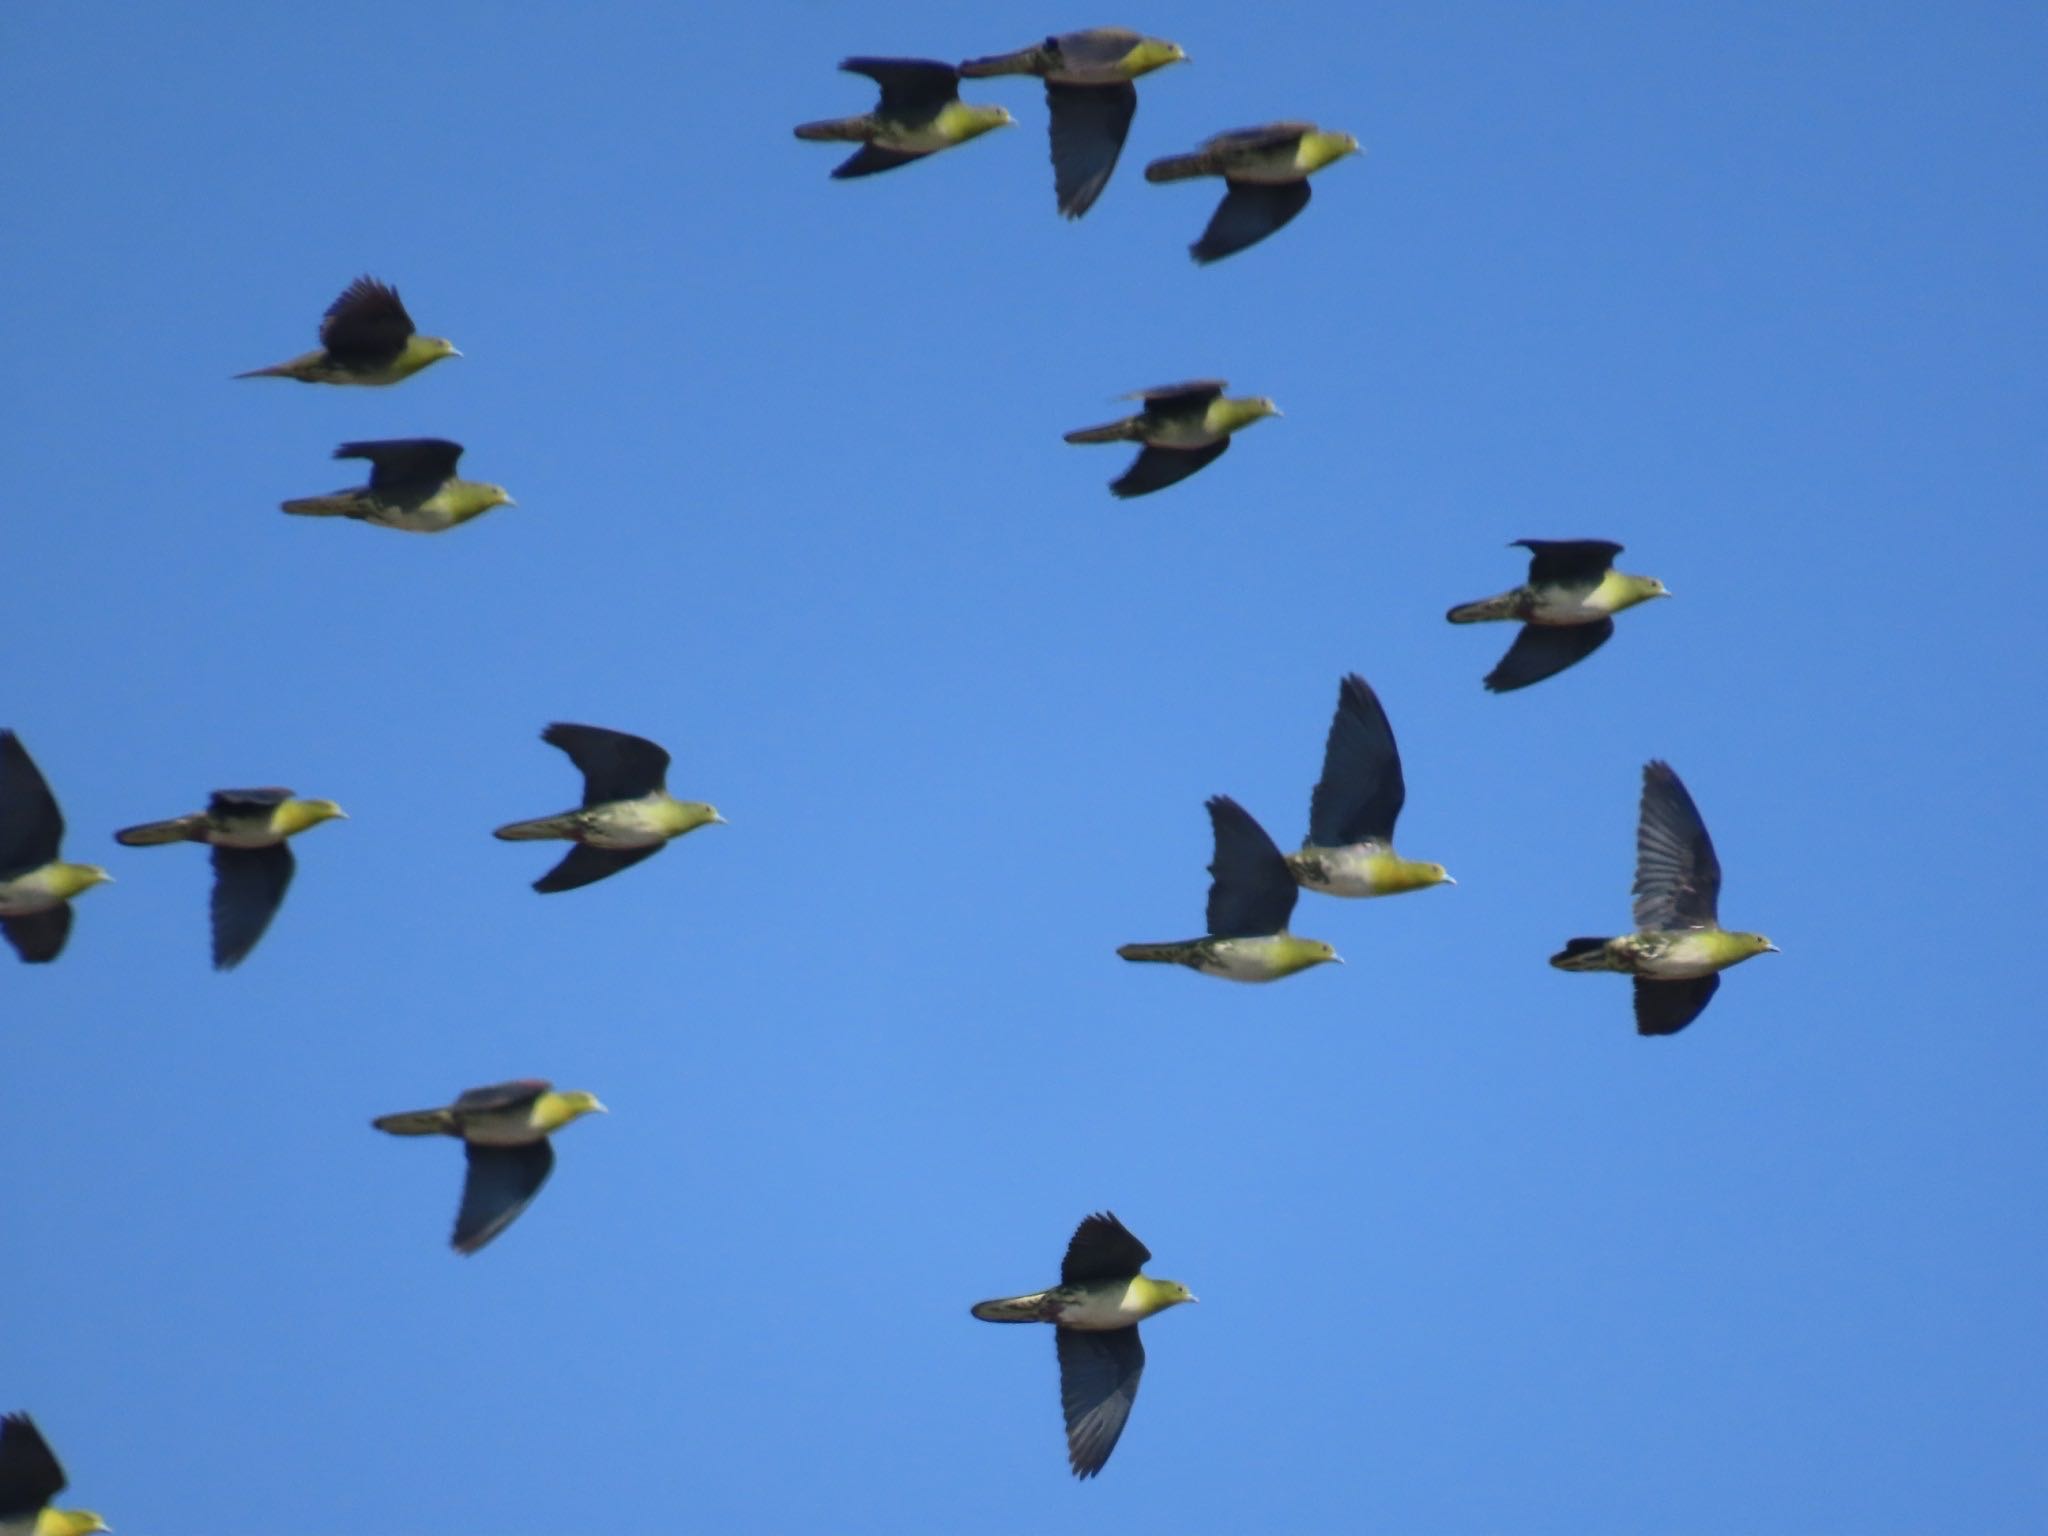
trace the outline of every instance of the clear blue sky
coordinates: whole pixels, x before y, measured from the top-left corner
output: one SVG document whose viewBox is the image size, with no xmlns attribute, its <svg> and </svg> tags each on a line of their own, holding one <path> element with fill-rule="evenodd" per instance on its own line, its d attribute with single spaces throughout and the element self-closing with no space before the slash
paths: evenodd
<svg viewBox="0 0 2048 1536">
<path fill-rule="evenodd" d="M 89 1504 L 133 1536 L 391 1531 L 1128 1532 L 2032 1532 L 2048 1526 L 2040 877 L 2048 26 L 2030 6 L 1190 5 L 1099 15 L 908 1 L 714 6 L 14 7 L 0 40 L 7 331 L 5 709 L 59 792 L 76 855 L 111 865 L 55 967 L 0 966 L 7 1281 L 0 1288 L 0 1406 L 35 1412 Z M 1338 679 L 1355 668 L 1383 694 L 1408 764 L 1404 851 L 1448 864 L 1459 886 L 1372 904 L 1304 898 L 1295 923 L 1351 961 L 1261 989 L 1118 963 L 1116 944 L 1198 931 L 1213 792 L 1297 841 Z M 790 125 L 869 104 L 843 54 L 968 56 L 1101 21 L 1172 35 L 1195 61 L 1147 80 L 1124 165 L 1081 225 L 1056 218 L 1036 83 L 980 82 L 1022 125 L 888 176 L 842 185 Z M 1625 983 L 1547 969 L 1559 940 L 1625 924 L 1640 764 L 1655 755 L 1685 775 L 1721 849 L 1725 919 L 1777 939 L 1680 1038 L 1635 1039 Z M 1112 1207 L 1204 1301 L 1146 1326 L 1151 1362 L 1128 1434 L 1098 1483 L 1066 1475 L 1050 1333 L 975 1324 L 969 1302 L 1049 1282 L 1075 1221 Z M 644 731 L 675 751 L 672 785 L 731 818 L 599 888 L 535 897 L 550 850 L 493 843 L 491 826 L 574 802 L 576 778 L 536 732 L 556 718 Z M 377 1137 L 368 1118 L 529 1073 L 600 1092 L 615 1112 L 566 1131 L 553 1184 L 514 1229 L 474 1261 L 448 1253 L 459 1150 Z M 1676 591 L 1564 678 L 1498 699 L 1478 686 L 1509 635 L 1446 626 L 1443 609 L 1519 579 L 1518 536 L 1609 536 Z M 242 971 L 208 971 L 202 852 L 116 849 L 111 830 L 266 782 L 341 800 L 353 818 L 306 834 L 287 907 Z M 1290 229 L 1208 271 L 1186 260 L 1215 191 L 1144 184 L 1142 163 L 1228 126 L 1306 116 L 1362 139 Z M 353 483 L 339 441 L 449 435 L 521 504 L 439 539 L 282 517 L 277 501 Z M 1127 455 L 1060 443 L 1126 389 L 1208 374 L 1284 407 L 1194 481 L 1130 505 L 1103 489 Z M 305 347 L 327 300 L 367 270 L 468 354 L 391 391 L 228 380 Z"/>
</svg>

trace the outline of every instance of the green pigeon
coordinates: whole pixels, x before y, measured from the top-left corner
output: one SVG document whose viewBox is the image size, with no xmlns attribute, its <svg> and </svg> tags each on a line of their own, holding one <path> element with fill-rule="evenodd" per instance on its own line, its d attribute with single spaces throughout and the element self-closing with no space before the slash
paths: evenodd
<svg viewBox="0 0 2048 1536">
<path fill-rule="evenodd" d="M 406 532 L 431 533 L 446 531 L 499 506 L 517 505 L 503 486 L 462 480 L 454 474 L 464 450 L 461 444 L 442 439 L 426 438 L 342 443 L 332 456 L 337 459 L 364 459 L 373 464 L 369 485 L 320 496 L 285 501 L 280 505 L 285 513 L 322 517 L 344 517 Z"/>
<path fill-rule="evenodd" d="M 1716 916 L 1721 873 L 1711 839 L 1685 786 L 1667 763 L 1655 760 L 1646 765 L 1639 819 L 1633 917 L 1637 932 L 1613 938 L 1573 938 L 1549 963 L 1566 971 L 1617 971 L 1634 977 L 1634 1004 L 1639 1035 L 1674 1035 L 1702 1013 L 1719 986 L 1718 972 L 1777 947 L 1761 934 L 1722 930 Z"/>
<path fill-rule="evenodd" d="M 400 382 L 443 358 L 462 356 L 452 343 L 443 338 L 419 335 L 395 288 L 364 275 L 351 283 L 326 311 L 319 330 L 321 348 L 275 365 L 238 374 L 235 378 L 286 377 L 304 382 L 340 385 L 384 386 Z"/>
<path fill-rule="evenodd" d="M 1046 37 L 1043 42 L 1012 53 L 968 60 L 959 67 L 960 76 L 1032 75 L 1044 80 L 1050 119 L 1051 152 L 1059 212 L 1068 219 L 1079 219 L 1095 202 L 1111 177 L 1138 105 L 1135 78 L 1188 57 L 1178 44 L 1122 28 L 1099 28 Z"/>
<path fill-rule="evenodd" d="M 296 798 L 288 788 L 215 790 L 204 811 L 122 829 L 114 834 L 120 844 L 139 847 L 194 841 L 211 846 L 215 879 L 211 901 L 212 963 L 216 970 L 229 970 L 240 964 L 260 940 L 282 903 L 294 875 L 295 859 L 285 840 L 330 819 L 346 819 L 346 813 L 333 800 Z"/>
<path fill-rule="evenodd" d="M 53 961 L 64 949 L 72 923 L 71 898 L 113 878 L 100 866 L 64 862 L 58 855 L 66 827 L 59 806 L 36 764 L 12 730 L 0 730 L 0 930 L 25 964 Z"/>
<path fill-rule="evenodd" d="M 1070 1466 L 1077 1479 L 1093 1478 L 1103 1469 L 1127 1423 L 1146 1360 L 1137 1324 L 1163 1309 L 1198 1300 L 1185 1285 L 1140 1274 L 1151 1253 L 1112 1213 L 1089 1214 L 1076 1229 L 1063 1260 L 1059 1286 L 1042 1292 L 980 1302 L 970 1309 L 977 1319 L 1002 1323 L 1044 1322 L 1054 1325 Z"/>
<path fill-rule="evenodd" d="M 446 1135 L 464 1141 L 467 1169 L 463 1194 L 450 1245 L 462 1255 L 474 1254 L 505 1230 L 531 1203 L 549 1177 L 555 1159 L 549 1136 L 583 1115 L 608 1112 L 595 1096 L 585 1091 L 556 1092 L 548 1081 L 518 1080 L 464 1091 L 450 1106 L 383 1116 L 371 1121 L 374 1128 L 398 1136 Z"/>
<path fill-rule="evenodd" d="M 1145 168 L 1147 181 L 1162 183 L 1209 176 L 1222 176 L 1228 189 L 1200 239 L 1188 248 L 1197 264 L 1210 264 L 1259 242 L 1291 221 L 1310 202 L 1309 174 L 1361 149 L 1355 136 L 1324 131 L 1307 122 L 1283 122 L 1221 133 L 1205 141 L 1194 153 L 1156 159 Z"/>
<path fill-rule="evenodd" d="M 1214 832 L 1214 859 L 1208 869 L 1213 877 L 1207 904 L 1207 937 L 1185 941 L 1124 945 L 1116 952 L 1127 961 L 1181 964 L 1199 972 L 1242 982 L 1270 982 L 1322 963 L 1342 960 L 1329 943 L 1294 936 L 1285 929 L 1299 894 L 1295 874 L 1268 834 L 1237 802 L 1223 795 L 1206 801 Z"/>
<path fill-rule="evenodd" d="M 831 172 L 835 180 L 877 174 L 963 143 L 1015 120 L 1004 107 L 962 103 L 957 96 L 959 73 L 952 65 L 935 60 L 857 57 L 842 60 L 840 69 L 871 78 L 880 88 L 881 100 L 874 112 L 852 117 L 806 123 L 795 128 L 795 137 L 805 140 L 858 142 L 863 146 Z"/>
<path fill-rule="evenodd" d="M 1064 441 L 1074 444 L 1133 442 L 1143 445 L 1129 469 L 1109 486 L 1114 496 L 1129 498 L 1158 491 L 1191 476 L 1221 456 L 1230 446 L 1231 434 L 1263 418 L 1282 415 L 1272 400 L 1266 397 L 1224 398 L 1225 380 L 1199 380 L 1131 392 L 1119 398 L 1142 400 L 1142 412 L 1110 423 L 1065 433 Z"/>
<path fill-rule="evenodd" d="M 1604 539 L 1559 541 L 1524 539 L 1510 543 L 1532 551 L 1528 583 L 1505 593 L 1449 609 L 1447 620 L 1459 624 L 1505 620 L 1520 621 L 1525 626 L 1483 685 L 1492 692 L 1512 691 L 1549 678 L 1584 659 L 1608 640 L 1614 631 L 1612 615 L 1647 600 L 1671 595 L 1660 580 L 1614 571 L 1611 563 L 1624 546 Z"/>
<path fill-rule="evenodd" d="M 1308 835 L 1300 852 L 1287 855 L 1287 863 L 1301 885 L 1333 896 L 1368 897 L 1396 894 L 1454 881 L 1441 864 L 1404 859 L 1393 848 L 1394 827 L 1405 801 L 1405 784 L 1398 750 L 1387 716 L 1374 691 L 1358 674 L 1349 674 L 1341 681 L 1338 703 L 1326 743 L 1322 775 L 1312 792 Z"/>
<path fill-rule="evenodd" d="M 0 1536 L 83 1536 L 111 1529 L 99 1514 L 85 1510 L 61 1510 L 50 1507 L 50 1501 L 68 1485 L 64 1470 L 28 1414 L 22 1413 L 0 1414 Z"/>
<path fill-rule="evenodd" d="M 498 827 L 493 835 L 504 840 L 570 840 L 578 845 L 532 886 L 539 893 L 567 891 L 601 880 L 652 856 L 671 840 L 707 824 L 725 824 L 725 818 L 709 803 L 675 800 L 665 787 L 670 753 L 646 738 L 590 725 L 552 723 L 542 733 L 542 740 L 563 750 L 585 777 L 585 791 L 581 809 Z"/>
</svg>

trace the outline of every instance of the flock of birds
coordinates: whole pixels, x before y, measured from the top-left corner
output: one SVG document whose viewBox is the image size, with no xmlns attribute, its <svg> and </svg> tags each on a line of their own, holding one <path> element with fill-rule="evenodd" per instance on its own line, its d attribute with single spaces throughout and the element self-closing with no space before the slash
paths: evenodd
<svg viewBox="0 0 2048 1536">
<path fill-rule="evenodd" d="M 1375 691 L 1355 673 L 1343 678 L 1301 850 L 1284 854 L 1250 813 L 1226 795 L 1207 801 L 1214 839 L 1204 935 L 1186 940 L 1123 945 L 1124 960 L 1175 964 L 1237 982 L 1271 982 L 1340 958 L 1330 944 L 1288 931 L 1301 888 L 1350 899 L 1393 895 L 1453 882 L 1443 865 L 1400 857 L 1392 839 L 1407 794 L 1394 733 Z M 840 67 L 875 80 L 882 98 L 870 114 L 799 125 L 796 137 L 861 145 L 832 175 L 848 179 L 893 169 L 1014 122 L 1007 109 L 960 102 L 960 78 L 1026 74 L 1044 80 L 1058 211 L 1081 218 L 1108 185 L 1136 109 L 1135 78 L 1187 57 L 1177 43 L 1106 27 L 1047 38 L 1029 48 L 954 65 L 919 59 L 850 58 Z M 1557 968 L 1631 975 L 1638 1032 L 1672 1035 L 1700 1016 L 1727 968 L 1776 947 L 1760 934 L 1722 929 L 1718 920 L 1719 864 L 1702 818 L 1676 772 L 1658 760 L 1643 770 L 1631 933 L 1611 938 L 1572 938 L 1549 962 Z M 1054 1325 L 1071 1471 L 1083 1479 L 1101 1472 L 1127 1421 L 1145 1362 L 1138 1322 L 1194 1297 L 1184 1285 L 1142 1274 L 1150 1252 L 1110 1213 L 1088 1215 L 1071 1237 L 1055 1288 L 975 1304 L 979 1319 Z M 668 794 L 669 753 L 651 740 L 601 726 L 553 723 L 542 733 L 584 776 L 579 808 L 497 828 L 502 840 L 566 840 L 574 846 L 533 888 L 565 892 L 617 874 L 699 827 L 724 821 L 713 805 Z M 525 1211 L 553 1170 L 552 1133 L 603 1106 L 594 1095 L 526 1079 L 468 1090 L 446 1106 L 378 1117 L 372 1126 L 395 1136 L 448 1135 L 463 1142 L 468 1166 L 451 1245 L 463 1255 L 478 1252 Z M 204 810 L 115 832 L 125 847 L 198 842 L 213 850 L 212 961 L 222 971 L 246 960 L 278 911 L 296 869 L 289 838 L 345 814 L 336 802 L 270 788 L 216 790 Z M 1528 539 L 1528 581 L 1504 593 L 1451 608 L 1450 623 L 1515 622 L 1523 627 L 1484 685 L 1497 693 L 1527 687 L 1574 666 L 1611 638 L 1616 613 L 1669 593 L 1659 580 L 1617 571 L 1613 541 Z M 1150 182 L 1221 176 L 1227 191 L 1192 253 L 1199 264 L 1224 259 L 1275 233 L 1309 204 L 1308 175 L 1359 149 L 1352 136 L 1287 121 L 1228 133 L 1146 167 Z M 103 867 L 63 860 L 64 823 L 57 801 L 17 734 L 0 730 L 0 929 L 25 963 L 56 960 L 71 931 L 73 898 L 112 878 Z M 441 438 L 342 443 L 334 457 L 369 461 L 369 484 L 281 504 L 292 515 L 342 517 L 408 532 L 444 532 L 513 500 L 503 487 L 457 477 L 462 445 Z M 1134 442 L 1139 456 L 1110 489 L 1121 498 L 1161 491 L 1214 462 L 1241 428 L 1280 412 L 1267 397 L 1227 398 L 1221 380 L 1138 390 L 1136 415 L 1067 434 L 1069 443 Z M 419 334 L 396 289 L 362 276 L 325 311 L 317 350 L 242 375 L 333 385 L 390 386 L 459 351 L 446 339 Z M 0 1536 L 82 1536 L 108 1528 L 96 1513 L 50 1507 L 66 1482 L 58 1461 L 26 1414 L 0 1418 Z"/>
</svg>

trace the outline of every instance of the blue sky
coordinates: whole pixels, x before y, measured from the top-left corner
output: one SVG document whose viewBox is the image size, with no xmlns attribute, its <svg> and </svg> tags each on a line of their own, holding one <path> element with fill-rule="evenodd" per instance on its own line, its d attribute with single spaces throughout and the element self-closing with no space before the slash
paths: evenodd
<svg viewBox="0 0 2048 1536">
<path fill-rule="evenodd" d="M 1261 5 L 1064 16 L 1005 1 L 857 6 L 258 8 L 18 6 L 0 52 L 8 279 L 6 712 L 58 790 L 77 856 L 111 865 L 55 967 L 0 966 L 10 1277 L 0 1291 L 0 1406 L 36 1413 L 87 1503 L 125 1532 L 972 1531 L 1831 1532 L 2043 1528 L 2044 1065 L 2032 911 L 2039 898 L 2047 24 L 2025 6 Z M 1382 693 L 1408 765 L 1403 851 L 1448 864 L 1459 886 L 1371 904 L 1304 898 L 1295 922 L 1350 960 L 1262 989 L 1117 962 L 1115 945 L 1199 930 L 1210 793 L 1239 797 L 1285 845 L 1299 838 L 1338 677 L 1356 669 Z M 1117 180 L 1079 226 L 1055 217 L 1038 87 L 977 82 L 1022 122 L 953 154 L 850 185 L 790 125 L 868 106 L 846 53 L 968 56 L 1101 21 L 1172 35 L 1195 61 L 1150 79 Z M 1678 1039 L 1637 1040 L 1623 982 L 1549 970 L 1559 940 L 1625 924 L 1640 764 L 1656 755 L 1686 777 L 1721 850 L 1725 919 L 1778 940 Z M 1151 1362 L 1129 1432 L 1097 1483 L 1066 1475 L 1050 1337 L 972 1322 L 972 1300 L 1046 1284 L 1080 1215 L 1112 1207 L 1204 1301 L 1146 1326 Z M 550 850 L 493 843 L 491 826 L 573 803 L 575 775 L 536 733 L 557 718 L 643 731 L 674 750 L 672 785 L 731 818 L 598 888 L 535 897 Z M 614 1112 L 565 1132 L 554 1181 L 514 1230 L 474 1261 L 448 1253 L 458 1149 L 376 1137 L 368 1118 L 517 1074 L 597 1090 Z M 1445 625 L 1445 607 L 1513 584 L 1520 537 L 1608 536 L 1674 589 L 1579 670 L 1506 698 L 1478 687 L 1509 635 Z M 265 782 L 339 799 L 353 818 L 306 834 L 289 903 L 242 971 L 207 970 L 203 853 L 115 848 L 111 830 Z M 1284 233 L 1207 271 L 1186 260 L 1215 191 L 1144 184 L 1141 165 L 1227 126 L 1308 116 L 1363 140 Z M 1127 455 L 1060 444 L 1125 389 L 1211 374 L 1284 407 L 1196 480 L 1128 505 L 1104 491 Z M 280 516 L 277 501 L 354 483 L 337 442 L 449 435 L 521 504 L 439 539 Z M 321 307 L 367 270 L 468 354 L 391 391 L 227 380 L 308 346 Z"/>
</svg>

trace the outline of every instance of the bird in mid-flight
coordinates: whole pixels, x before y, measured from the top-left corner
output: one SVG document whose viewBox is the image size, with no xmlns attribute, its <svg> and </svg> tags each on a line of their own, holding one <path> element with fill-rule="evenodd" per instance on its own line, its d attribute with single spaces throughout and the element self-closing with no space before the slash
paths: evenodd
<svg viewBox="0 0 2048 1536">
<path fill-rule="evenodd" d="M 1188 248 L 1197 264 L 1208 264 L 1248 248 L 1290 222 L 1311 200 L 1308 175 L 1345 156 L 1361 151 L 1352 134 L 1322 132 L 1312 123 L 1284 122 L 1221 133 L 1205 141 L 1194 153 L 1156 159 L 1145 168 L 1147 181 L 1168 182 L 1207 176 L 1222 176 L 1228 189 L 1200 239 Z"/>
<path fill-rule="evenodd" d="M 1356 673 L 1342 679 L 1337 707 L 1327 739 L 1322 776 L 1312 791 L 1309 832 L 1302 849 L 1285 857 L 1300 884 L 1332 896 L 1369 897 L 1400 893 L 1453 882 L 1442 864 L 1404 859 L 1393 850 L 1394 827 L 1405 802 L 1405 783 L 1396 742 L 1384 710 L 1372 688 Z"/>
<path fill-rule="evenodd" d="M 117 841 L 129 847 L 194 842 L 210 845 L 215 878 L 211 901 L 212 961 L 216 970 L 233 969 L 254 949 L 280 907 L 294 875 L 295 859 L 286 839 L 330 819 L 346 819 L 346 813 L 331 799 L 298 799 L 286 788 L 215 790 L 205 810 L 162 821 L 126 828 L 114 833 Z"/>
<path fill-rule="evenodd" d="M 1113 494 L 1124 499 L 1158 491 L 1187 478 L 1219 458 L 1230 446 L 1231 434 L 1263 418 L 1282 414 L 1269 397 L 1224 398 L 1225 381 L 1200 380 L 1132 392 L 1120 398 L 1142 400 L 1142 412 L 1107 424 L 1066 432 L 1064 441 L 1074 444 L 1136 442 L 1143 448 L 1124 475 L 1109 484 Z"/>
<path fill-rule="evenodd" d="M 0 1536 L 83 1536 L 111 1530 L 101 1516 L 88 1510 L 58 1510 L 49 1504 L 68 1484 L 63 1469 L 31 1418 L 24 1413 L 0 1414 Z"/>
<path fill-rule="evenodd" d="M 59 854 L 66 827 L 59 806 L 36 764 L 12 730 L 0 730 L 0 929 L 24 963 L 52 962 L 65 947 L 72 921 L 71 898 L 113 878 L 100 866 L 64 862 Z"/>
<path fill-rule="evenodd" d="M 1207 937 L 1183 941 L 1123 945 L 1116 953 L 1128 961 L 1180 964 L 1203 973 L 1243 982 L 1270 982 L 1339 957 L 1329 943 L 1294 936 L 1285 930 L 1300 891 L 1288 862 L 1261 826 L 1235 800 L 1219 795 L 1206 802 L 1214 832 L 1214 857 L 1209 869 L 1213 878 L 1207 902 Z"/>
<path fill-rule="evenodd" d="M 1616 971 L 1634 976 L 1634 1005 L 1639 1034 L 1668 1035 L 1683 1029 L 1701 1013 L 1718 989 L 1720 971 L 1777 947 L 1761 934 L 1720 929 L 1717 912 L 1721 873 L 1711 839 L 1685 786 L 1668 764 L 1654 760 L 1646 765 L 1639 817 L 1633 915 L 1636 931 L 1616 938 L 1573 938 L 1549 963 L 1565 971 Z"/>
<path fill-rule="evenodd" d="M 881 99 L 874 112 L 851 117 L 806 123 L 794 128 L 797 139 L 856 142 L 863 146 L 830 173 L 835 180 L 859 177 L 885 171 L 963 143 L 993 129 L 1014 123 L 1011 113 L 999 106 L 966 104 L 957 98 L 959 72 L 951 65 L 935 60 L 856 57 L 843 60 L 840 69 L 870 78 L 880 87 Z"/>
<path fill-rule="evenodd" d="M 671 755 L 657 744 L 639 736 L 595 726 L 555 723 L 543 730 L 542 740 L 563 750 L 585 777 L 585 793 L 580 809 L 498 827 L 493 835 L 504 840 L 571 840 L 578 845 L 533 885 L 536 892 L 549 893 L 579 888 L 623 870 L 656 853 L 671 840 L 707 824 L 724 824 L 725 818 L 709 803 L 673 799 L 664 786 Z"/>
<path fill-rule="evenodd" d="M 1671 595 L 1659 579 L 1617 572 L 1611 565 L 1624 546 L 1606 540 L 1520 540 L 1511 544 L 1532 551 L 1528 583 L 1499 595 L 1453 607 L 1446 616 L 1450 623 L 1518 621 L 1525 626 L 1483 685 L 1492 692 L 1511 691 L 1544 680 L 1576 664 L 1604 644 L 1614 632 L 1612 615 L 1647 600 Z"/>
<path fill-rule="evenodd" d="M 372 386 L 392 385 L 445 358 L 462 354 L 445 338 L 419 335 L 395 288 L 364 275 L 352 282 L 327 310 L 320 327 L 321 348 L 275 365 L 238 374 L 235 378 L 286 377 L 309 383 Z"/>
<path fill-rule="evenodd" d="M 1198 1300 L 1183 1283 L 1148 1277 L 1139 1272 L 1152 1255 L 1112 1213 L 1086 1216 L 1074 1233 L 1062 1263 L 1059 1286 L 1045 1291 L 976 1303 L 971 1310 L 976 1319 L 1005 1323 L 1043 1322 L 1054 1325 L 1070 1466 L 1076 1478 L 1092 1478 L 1103 1469 L 1127 1423 L 1146 1361 L 1138 1323 L 1168 1307 Z"/>
<path fill-rule="evenodd" d="M 372 1121 L 373 1128 L 398 1136 L 445 1135 L 464 1141 L 467 1168 L 462 1199 L 450 1245 L 465 1256 L 479 1251 L 524 1212 L 549 1177 L 554 1161 L 550 1135 L 583 1115 L 607 1111 L 592 1093 L 581 1091 L 556 1092 L 546 1080 L 517 1080 L 466 1091 L 449 1106 L 382 1116 Z"/>
<path fill-rule="evenodd" d="M 288 500 L 280 504 L 284 512 L 303 516 L 344 517 L 402 531 L 434 534 L 452 528 L 496 507 L 517 505 L 503 486 L 459 479 L 454 471 L 465 449 L 453 441 L 428 438 L 343 443 L 334 453 L 334 459 L 367 459 L 372 465 L 369 485 L 315 497 Z"/>
<path fill-rule="evenodd" d="M 1051 152 L 1059 212 L 1069 219 L 1079 219 L 1093 205 L 1111 177 L 1137 107 L 1136 77 L 1187 58 L 1180 45 L 1122 28 L 1098 28 L 1044 38 L 1043 42 L 1012 53 L 968 60 L 958 70 L 963 77 L 1030 74 L 1044 80 L 1050 119 Z"/>
</svg>

